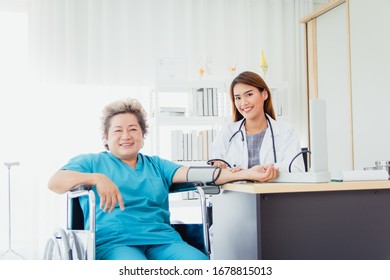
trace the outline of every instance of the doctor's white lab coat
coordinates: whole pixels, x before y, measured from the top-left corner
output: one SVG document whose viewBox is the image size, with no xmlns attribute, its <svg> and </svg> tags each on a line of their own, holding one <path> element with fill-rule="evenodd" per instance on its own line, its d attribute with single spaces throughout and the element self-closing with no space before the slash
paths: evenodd
<svg viewBox="0 0 390 280">
<path fill-rule="evenodd" d="M 237 167 L 248 168 L 248 151 L 245 127 L 244 124 L 241 129 L 243 133 L 244 141 L 242 141 L 242 135 L 239 131 L 229 142 L 229 140 L 239 129 L 240 125 L 243 120 L 232 123 L 226 126 L 219 132 L 212 145 L 211 155 L 211 159 L 222 159 L 228 162 L 233 167 Z M 290 163 L 297 154 L 301 152 L 301 147 L 298 136 L 290 124 L 273 120 L 272 118 L 268 116 L 273 129 L 277 162 L 276 164 L 281 172 L 288 172 L 289 166 Z M 271 132 L 269 123 L 259 152 L 260 154 L 260 165 L 274 163 L 274 156 Z M 305 172 L 303 157 L 301 154 L 294 161 L 291 167 L 291 172 Z"/>
</svg>

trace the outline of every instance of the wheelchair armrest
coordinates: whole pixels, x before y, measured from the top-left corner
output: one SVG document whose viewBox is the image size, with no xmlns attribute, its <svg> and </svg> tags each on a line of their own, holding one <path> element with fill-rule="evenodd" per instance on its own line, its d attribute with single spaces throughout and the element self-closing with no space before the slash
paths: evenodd
<svg viewBox="0 0 390 280">
<path fill-rule="evenodd" d="M 199 186 L 203 186 L 203 183 L 201 182 L 182 182 L 178 183 L 174 183 L 170 186 L 169 191 L 169 193 L 178 193 L 182 192 L 193 191 L 197 190 L 198 185 Z"/>
<path fill-rule="evenodd" d="M 218 185 L 206 185 L 202 187 L 203 190 L 205 194 L 212 195 L 216 195 L 220 193 L 220 186 Z"/>
<path fill-rule="evenodd" d="M 86 190 L 90 190 L 92 189 L 92 185 L 86 184 L 79 184 L 75 186 L 69 191 L 72 192 Z"/>
<path fill-rule="evenodd" d="M 93 185 L 84 184 L 80 184 L 75 186 L 70 190 L 68 191 L 67 196 L 67 210 L 68 214 L 67 225 L 67 229 L 72 229 L 73 219 L 73 211 L 76 210 L 73 206 L 73 199 L 77 199 L 80 197 L 84 196 L 88 196 L 89 207 L 90 217 L 90 230 L 93 231 L 95 230 L 95 210 L 96 200 L 94 192 L 92 190 Z M 82 216 L 83 214 L 80 207 L 80 203 L 78 208 L 79 213 L 75 214 L 75 216 L 80 215 Z"/>
<path fill-rule="evenodd" d="M 205 185 L 204 183 L 200 182 L 181 182 L 179 183 L 174 183 L 170 186 L 169 191 L 169 193 L 177 193 L 190 191 L 194 191 L 198 190 L 199 187 L 202 188 L 205 194 L 211 194 L 209 195 L 219 194 L 220 192 L 220 186 L 218 185 Z"/>
<path fill-rule="evenodd" d="M 68 195 L 67 195 L 69 199 L 77 198 L 77 197 L 89 195 L 89 191 L 91 191 L 93 186 L 88 184 L 77 184 L 79 185 L 75 185 L 72 189 L 69 190 Z"/>
</svg>

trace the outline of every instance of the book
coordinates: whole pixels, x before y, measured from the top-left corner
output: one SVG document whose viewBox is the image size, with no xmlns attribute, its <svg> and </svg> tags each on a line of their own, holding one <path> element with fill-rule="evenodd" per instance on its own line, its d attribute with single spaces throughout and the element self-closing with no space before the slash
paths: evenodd
<svg viewBox="0 0 390 280">
<path fill-rule="evenodd" d="M 214 116 L 218 116 L 218 92 L 217 88 L 212 88 L 212 115 Z"/>
<path fill-rule="evenodd" d="M 198 134 L 196 130 L 192 130 L 191 134 L 192 140 L 192 156 L 192 160 L 195 161 L 199 160 L 198 157 Z"/>
<path fill-rule="evenodd" d="M 207 159 L 211 158 L 211 150 L 213 139 L 213 131 L 214 130 L 211 129 L 207 130 L 207 156 L 206 160 Z"/>
<path fill-rule="evenodd" d="M 188 161 L 188 135 L 187 133 L 183 133 L 183 159 L 184 161 Z"/>
<path fill-rule="evenodd" d="M 208 141 L 207 130 L 204 130 L 200 131 L 202 138 L 202 160 L 207 160 L 208 158 Z"/>
<path fill-rule="evenodd" d="M 197 148 L 198 154 L 198 160 L 204 160 L 203 155 L 203 137 L 199 131 L 197 134 L 197 138 L 198 150 Z"/>
<path fill-rule="evenodd" d="M 183 149 L 184 143 L 184 138 L 183 131 L 181 130 L 172 130 L 171 133 L 171 156 L 173 161 L 183 161 L 184 159 L 184 147 Z"/>
<path fill-rule="evenodd" d="M 209 116 L 208 98 L 208 96 L 207 89 L 205 88 L 204 87 L 202 92 L 203 100 L 203 116 Z"/>
<path fill-rule="evenodd" d="M 179 131 L 177 130 L 172 130 L 171 133 L 171 157 L 172 161 L 178 161 L 178 137 Z"/>
<path fill-rule="evenodd" d="M 213 114 L 213 88 L 207 88 L 207 105 L 208 107 L 207 112 L 208 112 L 207 116 L 212 116 Z"/>
<path fill-rule="evenodd" d="M 183 161 L 184 159 L 184 137 L 183 132 L 182 130 L 178 130 L 176 146 L 175 146 L 177 150 L 177 160 L 179 161 Z"/>
<path fill-rule="evenodd" d="M 204 100 L 204 93 L 203 95 L 204 89 L 202 88 L 198 88 L 195 92 L 195 99 L 194 103 L 196 102 L 197 105 L 196 106 L 197 111 L 196 114 L 198 116 L 204 116 L 204 103 L 203 98 Z"/>
<path fill-rule="evenodd" d="M 192 161 L 193 160 L 192 151 L 192 133 L 187 133 L 187 159 L 188 161 Z"/>
</svg>

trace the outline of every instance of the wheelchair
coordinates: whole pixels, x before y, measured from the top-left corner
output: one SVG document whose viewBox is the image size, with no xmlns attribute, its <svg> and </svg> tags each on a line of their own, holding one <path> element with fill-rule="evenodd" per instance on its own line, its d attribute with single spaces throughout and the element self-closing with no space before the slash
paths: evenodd
<svg viewBox="0 0 390 280">
<path fill-rule="evenodd" d="M 82 184 L 76 186 L 67 193 L 67 216 L 66 229 L 58 228 L 53 231 L 46 244 L 43 259 L 46 260 L 95 260 L 95 208 L 96 204 L 95 195 L 91 185 Z M 183 240 L 205 253 L 210 258 L 211 251 L 209 230 L 212 223 L 212 206 L 208 199 L 209 197 L 220 193 L 220 186 L 216 185 L 208 185 L 202 182 L 184 182 L 182 183 L 175 183 L 170 186 L 169 193 L 196 192 L 199 197 L 202 224 L 195 224 L 173 223 L 171 225 L 181 236 Z M 90 217 L 89 218 L 89 229 L 84 229 L 84 215 L 79 202 L 80 196 L 88 196 Z"/>
</svg>

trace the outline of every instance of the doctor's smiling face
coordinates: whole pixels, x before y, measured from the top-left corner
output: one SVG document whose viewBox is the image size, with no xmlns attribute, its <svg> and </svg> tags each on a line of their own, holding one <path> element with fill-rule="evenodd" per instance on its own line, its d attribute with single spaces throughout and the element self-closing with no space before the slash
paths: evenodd
<svg viewBox="0 0 390 280">
<path fill-rule="evenodd" d="M 276 120 L 272 102 L 272 95 L 265 81 L 256 72 L 246 71 L 241 73 L 232 81 L 229 94 L 232 101 L 232 117 L 234 122 L 238 121 L 245 117 L 248 120 L 256 120 L 256 118 L 265 118 L 265 114 L 269 115 L 272 119 Z"/>
<path fill-rule="evenodd" d="M 268 99 L 268 94 L 266 90 L 262 90 L 256 87 L 242 83 L 238 83 L 234 86 L 233 90 L 234 104 L 238 111 L 242 116 L 248 120 L 254 120 L 264 115 L 264 101 Z"/>
</svg>

